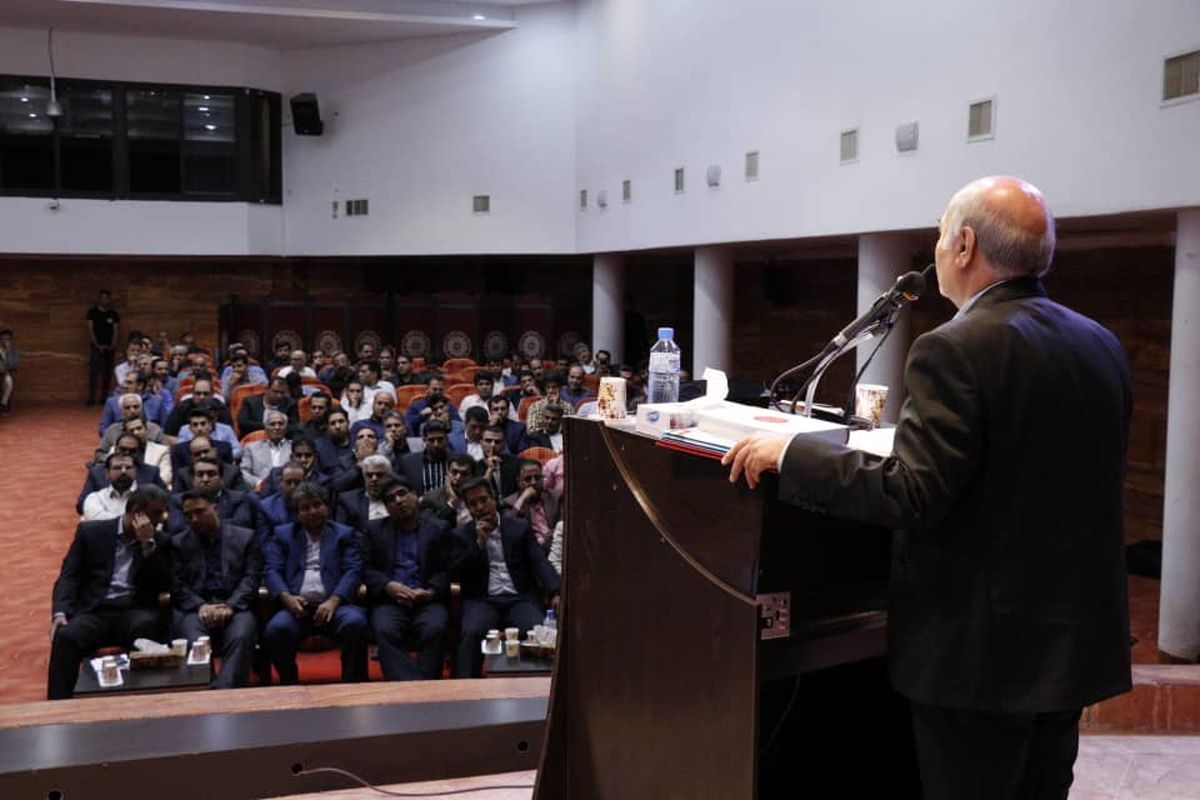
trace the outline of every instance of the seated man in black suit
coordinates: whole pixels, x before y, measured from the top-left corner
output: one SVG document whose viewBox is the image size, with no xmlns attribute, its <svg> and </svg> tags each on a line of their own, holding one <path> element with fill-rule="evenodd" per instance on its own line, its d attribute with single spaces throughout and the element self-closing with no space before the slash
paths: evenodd
<svg viewBox="0 0 1200 800">
<path fill-rule="evenodd" d="M 131 647 L 135 639 L 144 637 L 162 641 L 164 637 L 158 605 L 159 593 L 169 590 L 170 576 L 166 550 L 169 545 L 165 535 L 155 530 L 167 511 L 168 495 L 160 486 L 141 485 L 127 500 L 125 514 L 113 520 L 80 523 L 53 588 L 52 605 L 51 651 L 48 674 L 48 700 L 71 698 L 82 660 L 99 647 L 111 643 Z"/>
<path fill-rule="evenodd" d="M 338 467 L 332 479 L 332 488 L 340 493 L 363 487 L 360 463 L 369 456 L 378 454 L 378 439 L 373 429 L 363 428 L 358 431 L 354 439 L 354 452 L 340 455 Z"/>
<path fill-rule="evenodd" d="M 459 492 L 462 484 L 476 476 L 478 467 L 473 458 L 463 452 L 450 456 L 445 480 L 443 486 L 425 493 L 419 500 L 422 510 L 445 522 L 452 528 L 469 523 L 471 519 L 469 511 Z"/>
<path fill-rule="evenodd" d="M 171 539 L 172 586 L 171 591 L 175 634 L 192 642 L 202 635 L 209 635 L 222 662 L 220 672 L 212 678 L 212 688 L 234 688 L 248 685 L 257 632 L 257 622 L 253 609 L 261 579 L 263 560 L 257 531 L 219 520 L 215 497 L 208 490 L 192 489 L 182 495 L 181 506 L 187 527 Z"/>
<path fill-rule="evenodd" d="M 421 452 L 404 455 L 398 462 L 398 471 L 410 485 L 422 494 L 441 487 L 444 483 L 448 462 L 447 442 L 448 426 L 439 420 L 431 420 L 424 424 L 422 435 L 424 448 Z"/>
<path fill-rule="evenodd" d="M 368 521 L 388 516 L 381 492 L 384 483 L 394 477 L 390 460 L 380 454 L 373 454 L 364 458 L 360 465 L 363 487 L 339 493 L 334 517 L 337 522 L 348 526 L 359 533 L 365 531 Z"/>
<path fill-rule="evenodd" d="M 544 488 L 542 466 L 537 460 L 525 459 L 520 461 L 518 481 L 520 489 L 504 497 L 501 504 L 505 513 L 525 520 L 529 522 L 534 535 L 540 545 L 548 554 L 553 534 L 554 528 L 562 515 L 558 499 L 555 495 Z"/>
<path fill-rule="evenodd" d="M 375 635 L 382 671 L 388 680 L 431 680 L 440 678 L 444 659 L 443 641 L 449 617 L 446 605 L 450 583 L 446 563 L 450 527 L 439 520 L 419 514 L 417 494 L 403 479 L 389 480 L 380 488 L 389 516 L 368 522 L 364 538 L 364 577 L 369 597 L 375 604 L 371 611 L 371 622 Z M 415 663 L 410 657 L 406 644 L 410 637 L 416 639 L 419 655 Z"/>
<path fill-rule="evenodd" d="M 298 463 L 305 471 L 302 480 L 314 482 L 327 487 L 331 483 L 331 479 L 320 471 L 318 465 L 315 444 L 312 439 L 305 436 L 301 436 L 292 440 L 291 447 L 291 454 L 288 463 Z M 272 468 L 263 482 L 258 494 L 262 497 L 277 493 L 279 489 L 283 466 Z"/>
<path fill-rule="evenodd" d="M 222 486 L 219 463 L 209 458 L 199 458 L 192 467 L 194 484 L 192 488 L 210 492 L 214 498 L 219 519 L 230 522 L 235 525 L 262 531 L 264 523 L 257 500 L 253 493 L 226 489 Z M 166 529 L 172 534 L 178 534 L 187 528 L 187 521 L 182 510 L 181 495 L 177 494 L 171 497 Z"/>
<path fill-rule="evenodd" d="M 462 585 L 462 629 L 455 666 L 455 677 L 479 677 L 482 665 L 481 642 L 488 630 L 510 626 L 526 631 L 541 623 L 544 615 L 542 597 L 549 596 L 555 609 L 558 602 L 559 578 L 534 536 L 528 522 L 518 518 L 500 516 L 495 491 L 487 480 L 476 478 L 462 485 L 461 493 L 473 518 L 472 522 L 453 530 L 451 549 L 451 579 Z"/>
<path fill-rule="evenodd" d="M 253 432 L 265 429 L 266 413 L 273 410 L 283 412 L 287 417 L 290 425 L 298 425 L 298 408 L 296 403 L 289 395 L 289 388 L 286 378 L 277 377 L 272 379 L 266 391 L 262 394 L 247 397 L 243 402 L 238 417 L 237 427 L 240 436 L 244 437 Z"/>
<path fill-rule="evenodd" d="M 566 409 L 561 402 L 546 402 L 540 412 L 540 427 L 536 430 L 532 427 L 528 428 L 526 438 L 528 446 L 540 446 L 552 449 L 556 452 L 561 453 L 563 449 L 562 419 Z"/>
<path fill-rule="evenodd" d="M 332 408 L 330 395 L 320 391 L 311 395 L 309 401 L 309 419 L 300 426 L 300 434 L 314 440 L 325 435 L 328 429 L 328 415 Z"/>
<path fill-rule="evenodd" d="M 352 528 L 330 521 L 328 491 L 314 484 L 301 483 L 292 495 L 297 505 L 297 523 L 280 526 L 271 536 L 266 554 L 265 583 L 272 597 L 282 605 L 267 624 L 264 635 L 264 646 L 283 684 L 296 684 L 299 678 L 295 657 L 301 640 L 315 632 L 332 638 L 342 647 L 342 680 L 348 683 L 367 680 L 366 647 L 369 633 L 365 609 L 355 604 L 361 580 L 361 550 L 358 537 Z"/>
<path fill-rule="evenodd" d="M 332 479 L 337 472 L 340 458 L 344 455 L 353 455 L 353 443 L 349 436 L 349 423 L 347 413 L 342 408 L 334 408 L 327 413 L 327 421 L 326 434 L 314 440 L 318 457 L 319 469 Z"/>
<path fill-rule="evenodd" d="M 200 459 L 208 459 L 217 463 L 221 487 L 235 491 L 247 491 L 249 487 L 245 483 L 240 468 L 235 464 L 219 459 L 216 448 L 209 437 L 201 436 L 186 442 L 189 462 L 191 466 L 184 467 L 174 474 L 173 491 L 178 494 L 195 487 L 194 471 L 196 462 Z"/>
<path fill-rule="evenodd" d="M 494 425 L 484 429 L 481 442 L 484 456 L 483 462 L 484 470 L 483 476 L 493 483 L 500 497 L 505 497 L 518 490 L 518 458 L 505 452 L 505 429 L 499 425 Z"/>
</svg>

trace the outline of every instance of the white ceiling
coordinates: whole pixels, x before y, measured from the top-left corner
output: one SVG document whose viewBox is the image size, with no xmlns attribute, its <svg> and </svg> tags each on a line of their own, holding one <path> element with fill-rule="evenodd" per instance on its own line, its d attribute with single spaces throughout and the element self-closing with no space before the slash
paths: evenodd
<svg viewBox="0 0 1200 800">
<path fill-rule="evenodd" d="M 516 27 L 513 8 L 546 0 L 0 0 L 0 27 L 50 28 L 61 30 L 244 42 L 282 49 L 349 44 L 469 32 L 496 32 Z"/>
</svg>

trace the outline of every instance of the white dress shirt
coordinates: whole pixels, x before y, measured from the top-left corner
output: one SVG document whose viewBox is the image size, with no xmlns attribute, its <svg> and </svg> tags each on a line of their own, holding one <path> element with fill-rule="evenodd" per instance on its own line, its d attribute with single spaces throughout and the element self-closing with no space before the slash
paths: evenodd
<svg viewBox="0 0 1200 800">
<path fill-rule="evenodd" d="M 129 496 L 137 487 L 136 480 L 127 492 L 119 493 L 110 486 L 98 490 L 88 494 L 83 504 L 83 517 L 86 521 L 109 520 L 120 517 L 124 514 L 127 501 Z"/>
</svg>

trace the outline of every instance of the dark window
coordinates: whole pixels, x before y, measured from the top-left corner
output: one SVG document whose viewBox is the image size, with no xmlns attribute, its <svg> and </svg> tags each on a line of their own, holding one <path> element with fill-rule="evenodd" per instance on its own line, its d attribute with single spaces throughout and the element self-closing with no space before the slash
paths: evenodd
<svg viewBox="0 0 1200 800">
<path fill-rule="evenodd" d="M 281 106 L 278 94 L 248 89 L 189 87 L 73 80 L 59 80 L 57 96 L 63 112 L 57 119 L 48 117 L 49 81 L 39 77 L 0 76 L 0 194 L 55 195 L 121 198 L 234 200 L 281 203 Z"/>
<path fill-rule="evenodd" d="M 49 87 L 20 79 L 0 78 L 0 186 L 8 190 L 53 191 L 55 184 L 53 122 L 45 113 L 49 99 Z"/>
<path fill-rule="evenodd" d="M 114 186 L 113 150 L 114 121 L 113 116 L 113 92 L 109 87 L 65 87 L 59 94 L 64 115 L 58 120 L 61 185 L 64 190 L 73 191 L 112 193 Z"/>
</svg>

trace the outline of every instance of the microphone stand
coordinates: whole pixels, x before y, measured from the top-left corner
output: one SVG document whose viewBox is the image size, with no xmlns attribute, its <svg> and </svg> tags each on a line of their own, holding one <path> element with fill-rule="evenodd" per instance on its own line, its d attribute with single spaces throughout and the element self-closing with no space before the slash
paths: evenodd
<svg viewBox="0 0 1200 800">
<path fill-rule="evenodd" d="M 812 417 L 815 393 L 820 380 L 825 372 L 839 357 L 852 350 L 862 343 L 882 333 L 886 335 L 894 326 L 903 307 L 899 306 L 890 315 L 866 328 L 841 347 L 836 349 L 824 356 L 814 369 L 812 374 L 801 389 L 805 396 L 803 416 Z M 793 414 L 800 392 L 798 392 L 792 403 Z"/>
</svg>

